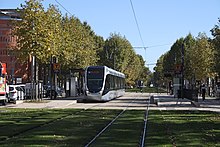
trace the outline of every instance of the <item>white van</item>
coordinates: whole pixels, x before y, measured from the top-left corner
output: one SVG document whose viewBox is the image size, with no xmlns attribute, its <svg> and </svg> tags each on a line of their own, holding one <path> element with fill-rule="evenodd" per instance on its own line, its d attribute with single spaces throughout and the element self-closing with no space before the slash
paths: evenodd
<svg viewBox="0 0 220 147">
<path fill-rule="evenodd" d="M 10 103 L 11 101 L 15 103 L 17 99 L 18 100 L 22 100 L 24 99 L 25 91 L 25 86 L 24 84 L 21 84 L 17 85 L 8 85 L 9 89 L 8 100 Z"/>
</svg>

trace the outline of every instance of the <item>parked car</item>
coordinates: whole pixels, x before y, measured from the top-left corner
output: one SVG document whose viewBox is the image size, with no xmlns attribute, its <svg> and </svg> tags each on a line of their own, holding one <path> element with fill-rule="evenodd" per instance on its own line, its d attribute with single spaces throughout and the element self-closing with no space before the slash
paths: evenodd
<svg viewBox="0 0 220 147">
<path fill-rule="evenodd" d="M 41 98 L 45 97 L 46 90 L 45 89 L 42 83 L 40 83 L 34 84 L 34 87 L 33 84 L 34 83 L 26 83 L 25 86 L 25 99 L 30 99 L 37 96 L 38 94 L 38 98 Z"/>
<path fill-rule="evenodd" d="M 8 85 L 9 88 L 8 99 L 9 102 L 14 102 L 15 104 L 16 100 L 22 100 L 24 99 L 25 91 L 25 85 L 21 84 L 19 85 Z"/>
<path fill-rule="evenodd" d="M 219 98 L 220 98 L 220 83 L 219 81 L 216 85 L 215 94 L 216 97 Z"/>
<path fill-rule="evenodd" d="M 57 86 L 56 85 L 56 90 L 54 85 L 53 87 L 52 85 L 52 89 L 50 85 L 45 85 L 44 88 L 46 91 L 46 97 L 51 97 L 52 94 L 52 97 L 57 98 L 55 97 L 61 96 L 61 97 L 65 96 L 65 90 L 64 89 Z"/>
</svg>

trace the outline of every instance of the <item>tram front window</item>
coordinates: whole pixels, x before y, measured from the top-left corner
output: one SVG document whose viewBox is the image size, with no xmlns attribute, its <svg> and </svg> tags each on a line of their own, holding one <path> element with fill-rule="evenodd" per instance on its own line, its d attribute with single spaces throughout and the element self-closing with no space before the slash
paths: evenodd
<svg viewBox="0 0 220 147">
<path fill-rule="evenodd" d="M 89 68 L 87 72 L 87 86 L 89 91 L 92 92 L 99 92 L 102 88 L 103 84 L 103 80 L 104 76 L 103 68 L 99 69 L 101 68 Z"/>
</svg>

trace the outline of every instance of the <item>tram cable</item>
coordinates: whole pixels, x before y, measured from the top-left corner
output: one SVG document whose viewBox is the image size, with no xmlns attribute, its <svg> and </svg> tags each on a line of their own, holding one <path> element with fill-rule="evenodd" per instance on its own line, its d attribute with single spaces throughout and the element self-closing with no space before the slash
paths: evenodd
<svg viewBox="0 0 220 147">
<path fill-rule="evenodd" d="M 143 46 L 145 46 L 144 43 L 141 33 L 139 25 L 137 19 L 136 15 L 132 1 L 133 0 L 130 0 L 130 2 L 132 10 L 136 24 L 140 38 Z"/>
<path fill-rule="evenodd" d="M 56 0 L 55 0 L 62 8 L 72 16 L 75 16 L 67 10 L 63 5 Z"/>
</svg>

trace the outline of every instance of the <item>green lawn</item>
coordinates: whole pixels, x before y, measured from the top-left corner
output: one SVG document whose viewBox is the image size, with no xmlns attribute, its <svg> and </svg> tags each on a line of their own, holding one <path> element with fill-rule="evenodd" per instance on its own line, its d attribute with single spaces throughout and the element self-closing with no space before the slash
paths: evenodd
<svg viewBox="0 0 220 147">
<path fill-rule="evenodd" d="M 77 109 L 57 109 L 53 110 L 45 109 L 0 109 L 0 142 L 1 146 L 78 146 L 84 146 L 115 117 L 120 113 L 120 110 L 89 110 L 85 111 Z M 149 112 L 146 141 L 146 146 L 220 146 L 220 115 L 216 113 L 193 111 L 152 111 Z M 110 129 L 105 131 L 95 142 L 94 146 L 138 146 L 143 126 L 144 110 L 129 110 L 124 113 L 115 123 L 110 126 Z"/>
<path fill-rule="evenodd" d="M 146 143 L 147 141 L 147 146 L 159 146 L 157 145 L 166 146 L 212 146 L 212 147 L 216 146 L 220 146 L 220 114 L 211 112 L 191 111 L 150 111 L 150 116 L 148 122 L 148 131 L 147 138 Z"/>
</svg>

